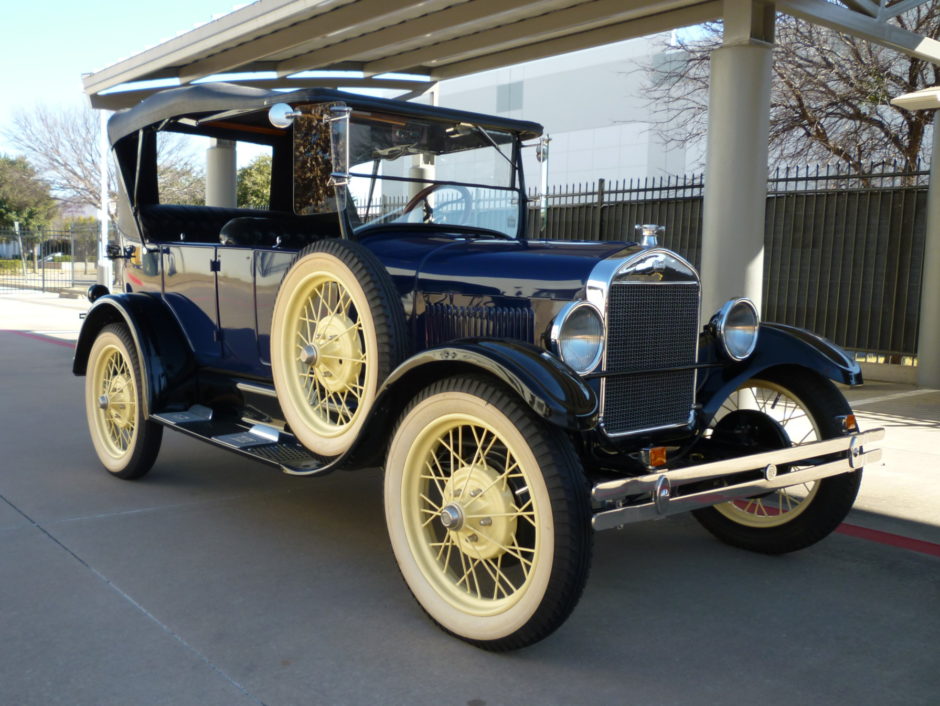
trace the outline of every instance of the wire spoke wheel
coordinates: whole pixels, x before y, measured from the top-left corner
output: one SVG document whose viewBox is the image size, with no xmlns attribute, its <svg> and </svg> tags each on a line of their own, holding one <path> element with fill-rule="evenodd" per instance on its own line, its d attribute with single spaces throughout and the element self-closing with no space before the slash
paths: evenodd
<svg viewBox="0 0 940 706">
<path fill-rule="evenodd" d="M 125 479 L 137 478 L 148 472 L 157 455 L 162 438 L 162 427 L 144 418 L 141 408 L 142 397 L 140 367 L 134 343 L 125 327 L 118 324 L 111 324 L 102 329 L 91 348 L 86 373 L 86 413 L 93 444 L 100 460 L 112 474 Z"/>
<path fill-rule="evenodd" d="M 404 356 L 405 326 L 399 298 L 381 265 L 369 251 L 353 242 L 330 240 L 316 243 L 301 251 L 284 278 L 275 304 L 271 337 L 273 377 L 284 416 L 291 430 L 306 447 L 319 454 L 334 456 L 346 451 L 354 442 L 373 404 L 380 383 Z"/>
<path fill-rule="evenodd" d="M 805 548 L 829 535 L 842 521 L 851 509 L 861 481 L 861 469 L 848 473 L 792 486 L 694 511 L 695 518 L 715 536 L 728 544 L 768 554 L 780 554 Z M 723 401 L 710 426 L 712 439 L 731 429 L 757 440 L 761 449 L 797 446 L 835 437 L 843 433 L 840 417 L 852 412 L 845 399 L 830 381 L 809 370 L 790 367 L 766 371 L 742 384 Z M 789 464 L 779 469 L 778 479 L 808 466 Z"/>
<path fill-rule="evenodd" d="M 585 479 L 567 437 L 552 434 L 517 400 L 491 382 L 470 376 L 446 379 L 427 388 L 404 413 L 392 440 L 386 466 L 386 514 L 392 543 L 403 577 L 420 605 L 445 630 L 482 647 L 495 650 L 512 649 L 539 640 L 560 625 L 573 608 L 583 587 L 591 552 L 590 507 Z"/>
<path fill-rule="evenodd" d="M 306 296 L 296 320 L 296 371 L 298 384 L 302 386 L 310 413 L 310 423 L 320 434 L 327 435 L 340 431 L 352 422 L 361 408 L 369 365 L 369 353 L 363 329 L 363 322 L 349 292 L 340 281 L 325 273 L 311 279 L 310 292 Z"/>
<path fill-rule="evenodd" d="M 465 415 L 449 415 L 425 430 L 416 441 L 409 462 L 422 467 L 424 472 L 414 474 L 403 496 L 408 536 L 427 574 L 435 577 L 438 590 L 463 611 L 481 615 L 498 612 L 519 599 L 532 577 L 538 555 L 539 534 L 535 522 L 538 506 L 529 491 L 531 480 L 504 440 L 492 429 Z"/>
<path fill-rule="evenodd" d="M 754 410 L 777 423 L 793 447 L 821 440 L 822 436 L 817 423 L 803 403 L 782 385 L 767 380 L 753 380 L 740 387 L 724 401 L 713 423 L 718 423 L 730 413 L 743 410 Z M 744 525 L 756 527 L 775 527 L 791 521 L 809 506 L 819 487 L 819 480 L 779 489 L 765 495 L 735 500 L 715 506 L 718 511 L 730 519 Z M 788 471 L 801 470 L 807 466 L 790 465 Z"/>
<path fill-rule="evenodd" d="M 98 425 L 102 433 L 102 438 L 110 451 L 116 456 L 124 455 L 130 446 L 136 432 L 136 404 L 137 392 L 127 359 L 116 345 L 108 345 L 102 352 L 93 372 L 99 402 L 96 413 Z"/>
</svg>

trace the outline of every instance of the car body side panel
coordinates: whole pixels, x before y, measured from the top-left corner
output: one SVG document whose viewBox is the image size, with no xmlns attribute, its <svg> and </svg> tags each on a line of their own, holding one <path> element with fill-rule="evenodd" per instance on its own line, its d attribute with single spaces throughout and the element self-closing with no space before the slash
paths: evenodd
<svg viewBox="0 0 940 706">
<path fill-rule="evenodd" d="M 212 269 L 212 263 L 215 259 L 216 247 L 208 244 L 174 244 L 163 246 L 164 298 L 176 316 L 200 364 L 210 366 L 218 366 L 222 353 L 218 323 L 218 305 L 216 291 L 216 274 Z"/>
<path fill-rule="evenodd" d="M 254 287 L 254 253 L 252 248 L 227 246 L 217 248 L 218 272 L 218 294 L 219 322 L 223 355 L 222 366 L 235 372 L 255 376 L 264 375 L 265 369 L 259 362 Z"/>
</svg>

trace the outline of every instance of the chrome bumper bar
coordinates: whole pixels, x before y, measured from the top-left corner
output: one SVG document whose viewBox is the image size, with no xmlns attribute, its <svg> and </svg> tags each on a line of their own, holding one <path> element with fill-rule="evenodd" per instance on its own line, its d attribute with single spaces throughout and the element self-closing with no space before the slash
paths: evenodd
<svg viewBox="0 0 940 706">
<path fill-rule="evenodd" d="M 662 517 L 713 505 L 735 499 L 748 497 L 853 471 L 881 459 L 881 449 L 865 447 L 884 438 L 885 430 L 881 428 L 783 449 L 672 470 L 665 469 L 642 476 L 599 483 L 592 488 L 592 503 L 601 509 L 593 514 L 592 527 L 598 531 L 617 527 L 629 523 Z M 848 451 L 845 458 L 777 475 L 777 466 L 787 464 L 814 463 L 817 458 Z M 676 493 L 684 485 L 723 478 L 728 480 L 728 485 L 687 494 Z M 762 478 L 733 483 L 732 475 L 760 471 Z"/>
</svg>

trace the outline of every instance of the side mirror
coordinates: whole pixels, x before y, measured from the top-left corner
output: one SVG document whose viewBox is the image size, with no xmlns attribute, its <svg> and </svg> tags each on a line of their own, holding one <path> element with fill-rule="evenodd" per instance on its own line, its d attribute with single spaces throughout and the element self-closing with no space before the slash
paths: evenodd
<svg viewBox="0 0 940 706">
<path fill-rule="evenodd" d="M 297 112 L 288 104 L 284 103 L 278 103 L 271 106 L 268 112 L 268 118 L 271 124 L 277 128 L 282 129 L 292 126 L 293 120 L 301 114 Z"/>
</svg>

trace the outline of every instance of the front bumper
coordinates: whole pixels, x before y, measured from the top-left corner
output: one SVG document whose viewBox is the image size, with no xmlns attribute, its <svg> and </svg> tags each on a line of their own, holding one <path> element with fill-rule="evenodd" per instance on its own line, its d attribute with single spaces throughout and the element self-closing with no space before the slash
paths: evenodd
<svg viewBox="0 0 940 706">
<path fill-rule="evenodd" d="M 593 528 L 598 531 L 618 527 L 628 523 L 658 518 L 710 506 L 739 498 L 745 498 L 861 469 L 864 465 L 881 460 L 881 449 L 868 446 L 884 438 L 884 429 L 880 428 L 793 447 L 671 470 L 665 469 L 641 476 L 599 483 L 592 488 L 592 504 L 596 509 L 592 521 Z M 723 480 L 727 485 L 684 493 L 681 489 L 689 484 Z M 790 464 L 809 467 L 778 474 L 778 466 Z M 831 461 L 831 455 L 845 453 L 843 458 Z M 761 478 L 753 478 L 755 472 L 760 472 Z"/>
</svg>

